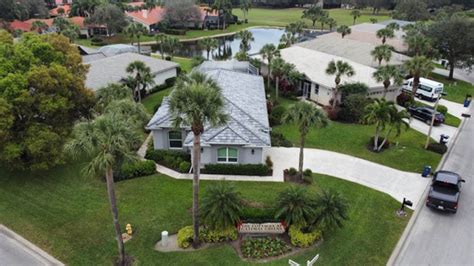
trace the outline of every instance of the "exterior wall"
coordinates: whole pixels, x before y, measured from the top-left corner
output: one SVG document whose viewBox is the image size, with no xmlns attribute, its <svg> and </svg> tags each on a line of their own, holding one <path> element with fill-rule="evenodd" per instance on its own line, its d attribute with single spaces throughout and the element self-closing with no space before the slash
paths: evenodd
<svg viewBox="0 0 474 266">
<path fill-rule="evenodd" d="M 400 94 L 401 90 L 402 89 L 398 86 L 391 86 L 390 88 L 389 86 L 385 99 L 388 101 L 396 101 L 396 97 Z M 383 87 L 379 87 L 377 88 L 372 88 L 369 90 L 368 97 L 373 98 L 382 98 L 383 93 L 384 89 Z"/>
<path fill-rule="evenodd" d="M 164 84 L 166 79 L 174 77 L 178 76 L 177 75 L 177 70 L 178 69 L 174 68 L 167 71 L 157 74 L 154 79 L 155 83 L 155 85 L 160 85 Z"/>
<path fill-rule="evenodd" d="M 153 139 L 154 149 L 157 150 L 169 149 L 172 150 L 181 150 L 185 151 L 188 150 L 184 147 L 181 149 L 170 148 L 169 145 L 169 134 L 168 136 L 169 131 L 173 131 L 173 129 L 161 129 L 159 130 L 154 130 L 152 131 L 153 135 Z M 186 136 L 186 132 L 183 128 L 182 133 L 182 140 L 184 144 L 184 141 Z"/>
<path fill-rule="evenodd" d="M 310 99 L 322 105 L 329 105 L 329 101 L 330 101 L 333 95 L 333 93 L 332 89 L 321 85 L 319 85 L 319 89 L 316 88 L 318 87 L 316 83 L 312 83 L 311 86 L 311 90 Z"/>
<path fill-rule="evenodd" d="M 201 155 L 201 167 L 204 167 L 205 164 L 214 164 L 218 163 L 217 160 L 217 153 L 219 148 L 226 147 L 233 147 L 238 149 L 238 160 L 237 164 L 259 164 L 264 162 L 263 153 L 263 149 L 259 147 L 260 148 L 251 148 L 234 146 L 228 145 L 230 146 L 219 146 L 203 147 Z M 252 154 L 252 149 L 254 150 L 254 154 Z"/>
</svg>

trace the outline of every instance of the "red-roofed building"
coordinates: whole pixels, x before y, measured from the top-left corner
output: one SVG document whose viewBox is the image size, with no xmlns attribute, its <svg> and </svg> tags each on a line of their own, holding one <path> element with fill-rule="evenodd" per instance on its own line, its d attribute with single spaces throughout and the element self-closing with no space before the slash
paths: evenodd
<svg viewBox="0 0 474 266">
<path fill-rule="evenodd" d="M 27 32 L 31 30 L 31 24 L 27 22 L 18 20 L 15 20 L 10 23 L 10 28 L 13 30 L 20 30 L 24 32 Z"/>
<path fill-rule="evenodd" d="M 71 6 L 68 4 L 64 5 L 62 5 L 50 10 L 49 13 L 51 17 L 64 16 L 68 17 L 70 13 L 71 9 Z M 62 9 L 64 11 L 61 15 L 59 11 Z"/>
</svg>

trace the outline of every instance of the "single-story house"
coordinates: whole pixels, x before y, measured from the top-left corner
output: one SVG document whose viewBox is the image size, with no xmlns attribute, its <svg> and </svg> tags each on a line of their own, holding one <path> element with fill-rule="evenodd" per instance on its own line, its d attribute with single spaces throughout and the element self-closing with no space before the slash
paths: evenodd
<svg viewBox="0 0 474 266">
<path fill-rule="evenodd" d="M 30 19 L 25 21 L 15 20 L 10 23 L 10 27 L 14 30 L 20 30 L 24 32 L 28 32 L 32 30 L 33 22 L 37 21 L 41 21 L 45 23 L 49 28 L 43 31 L 45 33 L 57 32 L 57 28 L 53 25 L 54 19 L 50 18 L 48 19 Z M 98 27 L 85 25 L 84 21 L 85 17 L 75 16 L 67 18 L 70 22 L 78 26 L 80 31 L 80 36 L 87 38 L 91 36 L 93 31 L 101 30 L 104 27 Z"/>
<path fill-rule="evenodd" d="M 344 38 L 343 40 L 339 35 L 337 38 L 324 38 L 317 37 L 316 39 L 296 44 L 294 45 L 317 51 L 345 58 L 358 63 L 368 66 L 378 68 L 378 61 L 373 59 L 371 53 L 377 45 L 375 44 L 358 41 Z M 386 65 L 386 64 L 398 66 L 411 59 L 409 57 L 393 51 L 389 62 L 383 61 L 381 65 Z"/>
<path fill-rule="evenodd" d="M 164 84 L 166 80 L 177 76 L 177 72 L 178 64 L 170 61 L 166 61 L 135 53 L 124 53 L 85 63 L 90 66 L 89 71 L 87 75 L 85 84 L 88 89 L 96 90 L 110 83 L 119 83 L 129 75 L 126 71 L 127 66 L 134 61 L 141 61 L 151 68 L 151 72 L 154 76 L 155 85 L 159 85 Z"/>
<path fill-rule="evenodd" d="M 373 74 L 377 69 L 353 61 L 348 59 L 299 46 L 294 46 L 280 51 L 282 57 L 286 62 L 294 64 L 296 69 L 305 75 L 305 80 L 300 83 L 300 88 L 303 92 L 303 96 L 322 105 L 329 105 L 330 101 L 333 97 L 333 90 L 335 86 L 335 76 L 326 74 L 326 68 L 331 61 L 336 61 L 341 60 L 351 64 L 356 74 L 350 77 L 345 76 L 341 77 L 341 84 L 359 82 L 364 83 L 369 87 L 368 96 L 374 98 L 381 98 L 384 90 L 383 84 L 378 82 L 373 78 Z M 385 98 L 388 100 L 395 100 L 400 91 L 400 86 L 390 86 Z"/>
<path fill-rule="evenodd" d="M 227 69 L 212 69 L 203 72 L 215 81 L 221 87 L 225 103 L 225 111 L 228 115 L 229 119 L 226 125 L 215 128 L 206 125 L 201 138 L 201 167 L 207 164 L 223 163 L 232 164 L 260 164 L 264 162 L 263 148 L 271 146 L 270 135 L 270 129 L 266 105 L 264 82 L 261 76 L 232 71 Z M 146 127 L 153 134 L 154 148 L 158 150 L 178 150 L 188 152 L 192 154 L 193 136 L 189 126 L 183 126 L 179 128 L 174 128 L 169 111 L 169 97 L 164 97 L 162 104 Z"/>
<path fill-rule="evenodd" d="M 243 73 L 257 75 L 259 74 L 257 68 L 250 64 L 250 62 L 246 61 L 228 60 L 230 61 L 205 61 L 200 65 L 195 68 L 195 70 L 202 72 L 206 72 L 211 70 L 222 69 L 230 70 L 231 71 Z"/>
</svg>

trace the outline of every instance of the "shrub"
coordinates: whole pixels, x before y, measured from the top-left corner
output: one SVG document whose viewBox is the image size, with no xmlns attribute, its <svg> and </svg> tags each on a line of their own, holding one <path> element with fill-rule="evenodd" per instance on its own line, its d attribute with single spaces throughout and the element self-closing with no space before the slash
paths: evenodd
<svg viewBox="0 0 474 266">
<path fill-rule="evenodd" d="M 184 173 L 190 172 L 189 171 L 191 167 L 191 163 L 186 161 L 182 161 L 179 165 L 178 170 L 179 168 L 179 172 Z"/>
<path fill-rule="evenodd" d="M 401 93 L 401 94 L 397 96 L 396 101 L 398 105 L 405 107 L 412 106 L 414 104 L 414 100 L 412 99 L 411 94 L 404 92 Z"/>
<path fill-rule="evenodd" d="M 303 176 L 311 177 L 313 173 L 311 169 L 305 169 L 303 172 Z"/>
<path fill-rule="evenodd" d="M 302 226 L 295 225 L 291 225 L 288 234 L 290 238 L 291 244 L 295 246 L 305 248 L 310 246 L 320 239 L 322 239 L 322 234 L 321 230 L 317 229 L 304 233 L 302 230 Z"/>
<path fill-rule="evenodd" d="M 338 115 L 340 111 L 340 108 L 338 107 L 333 108 L 330 106 L 328 106 L 324 108 L 327 114 L 327 116 L 329 119 L 334 121 L 338 119 Z"/>
<path fill-rule="evenodd" d="M 134 178 L 144 176 L 151 175 L 155 173 L 156 173 L 156 166 L 154 162 L 150 160 L 145 160 L 147 161 L 139 161 L 131 163 L 127 163 L 122 166 L 119 173 L 114 174 L 114 181 L 120 181 Z"/>
<path fill-rule="evenodd" d="M 343 103 L 337 117 L 339 120 L 350 123 L 358 123 L 362 118 L 364 114 L 365 108 L 371 101 L 365 95 L 359 94 L 353 94 L 344 98 Z"/>
<path fill-rule="evenodd" d="M 213 174 L 236 175 L 241 175 L 262 176 L 266 176 L 270 174 L 271 170 L 267 165 L 261 164 L 207 164 L 202 172 L 206 174 Z"/>
<path fill-rule="evenodd" d="M 269 121 L 271 126 L 276 126 L 281 124 L 281 122 L 282 118 L 286 111 L 286 108 L 283 106 L 281 105 L 277 105 L 279 106 L 274 107 L 271 112 Z"/>
<path fill-rule="evenodd" d="M 148 148 L 146 153 L 145 158 L 151 160 L 155 161 L 155 162 L 164 166 L 180 172 L 180 166 L 182 162 L 190 162 L 190 155 L 186 153 L 181 151 L 161 150 L 154 150 L 152 146 Z M 187 173 L 189 168 L 184 172 Z"/>
<path fill-rule="evenodd" d="M 164 33 L 174 35 L 184 35 L 186 34 L 186 30 L 184 29 L 172 29 L 166 28 L 168 29 L 164 29 Z"/>
<path fill-rule="evenodd" d="M 298 172 L 294 167 L 290 167 L 292 168 L 289 168 L 288 173 L 290 176 L 295 176 Z"/>
<path fill-rule="evenodd" d="M 267 156 L 265 160 L 265 163 L 268 168 L 271 169 L 273 168 L 273 163 L 270 156 Z"/>
<path fill-rule="evenodd" d="M 238 234 L 236 227 L 232 226 L 225 229 L 218 229 L 212 230 L 208 228 L 204 227 L 200 228 L 200 238 L 205 242 L 210 243 L 214 243 L 237 240 Z"/>
<path fill-rule="evenodd" d="M 446 116 L 448 112 L 448 108 L 446 106 L 442 105 L 438 105 L 437 107 L 437 111 L 441 113 L 445 116 Z"/>
<path fill-rule="evenodd" d="M 202 199 L 201 210 L 201 216 L 205 225 L 212 229 L 222 229 L 234 226 L 236 224 L 240 221 L 240 217 L 242 210 L 242 200 L 241 195 L 231 183 L 222 181 L 207 187 Z"/>
<path fill-rule="evenodd" d="M 237 25 L 241 25 L 242 23 L 241 19 L 240 21 L 239 19 L 237 22 Z"/>
<path fill-rule="evenodd" d="M 177 238 L 178 246 L 182 248 L 188 248 L 192 242 L 193 240 L 193 235 L 194 231 L 192 226 L 188 226 L 184 227 L 178 231 Z"/>
<path fill-rule="evenodd" d="M 271 131 L 270 133 L 272 146 L 291 147 L 294 145 L 282 135 L 284 134 L 282 134 L 277 132 Z"/>
<path fill-rule="evenodd" d="M 447 152 L 448 147 L 444 144 L 436 143 L 430 143 L 427 149 L 434 152 L 439 154 L 443 154 Z"/>
<path fill-rule="evenodd" d="M 303 181 L 307 184 L 313 184 L 313 180 L 312 176 L 303 176 Z"/>
<path fill-rule="evenodd" d="M 257 259 L 262 258 L 279 256 L 288 252 L 291 251 L 291 247 L 290 247 L 283 241 L 277 238 L 273 239 L 269 237 L 264 237 L 260 238 L 247 238 L 242 241 L 241 248 L 242 255 L 247 258 L 253 258 Z"/>
<path fill-rule="evenodd" d="M 261 208 L 251 207 L 247 207 L 242 209 L 241 220 L 245 222 L 254 223 L 276 222 L 279 222 L 279 220 L 274 218 L 275 214 L 275 210 L 272 208 Z"/>
</svg>

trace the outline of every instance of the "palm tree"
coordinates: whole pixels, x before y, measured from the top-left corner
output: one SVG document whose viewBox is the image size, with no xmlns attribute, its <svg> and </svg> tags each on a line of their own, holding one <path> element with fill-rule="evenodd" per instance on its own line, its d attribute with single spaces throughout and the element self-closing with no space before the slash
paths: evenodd
<svg viewBox="0 0 474 266">
<path fill-rule="evenodd" d="M 385 27 L 391 29 L 394 31 L 396 31 L 400 29 L 400 25 L 398 23 L 394 22 L 390 23 Z"/>
<path fill-rule="evenodd" d="M 292 124 L 293 123 L 297 125 L 300 135 L 300 143 L 299 166 L 299 172 L 302 178 L 304 152 L 305 138 L 306 136 L 312 128 L 322 128 L 328 126 L 328 119 L 324 113 L 319 109 L 312 104 L 308 102 L 299 102 L 289 107 L 286 113 L 283 117 L 283 122 Z"/>
<path fill-rule="evenodd" d="M 329 190 L 330 191 L 324 190 L 319 194 L 314 203 L 314 205 L 316 208 L 314 217 L 311 223 L 310 229 L 313 228 L 320 228 L 324 230 L 331 230 L 338 227 L 341 228 L 344 220 L 348 220 L 348 213 L 347 215 L 348 206 L 346 200 L 337 192 Z"/>
<path fill-rule="evenodd" d="M 374 24 L 378 22 L 378 19 L 374 18 L 371 18 L 369 19 L 372 24 Z"/>
<path fill-rule="evenodd" d="M 361 14 L 360 10 L 356 9 L 355 9 L 351 11 L 350 14 L 353 18 L 353 25 L 355 25 L 356 19 L 360 17 L 361 15 Z"/>
<path fill-rule="evenodd" d="M 312 21 L 312 26 L 314 29 L 315 25 L 315 24 L 323 14 L 323 9 L 320 7 L 314 5 L 309 8 L 310 9 L 305 9 L 301 18 L 306 19 L 308 19 Z"/>
<path fill-rule="evenodd" d="M 327 23 L 329 27 L 329 30 L 332 31 L 334 27 L 338 26 L 337 25 L 337 21 L 333 18 L 329 17 Z"/>
<path fill-rule="evenodd" d="M 122 239 L 121 228 L 119 221 L 113 176 L 113 169 L 118 168 L 123 160 L 131 160 L 135 158 L 135 153 L 134 148 L 141 143 L 141 136 L 139 131 L 117 115 L 112 114 L 97 117 L 94 121 L 80 122 L 74 127 L 72 140 L 66 144 L 65 149 L 72 157 L 77 158 L 84 156 L 91 159 L 84 169 L 84 173 L 89 176 L 96 176 L 100 174 L 105 174 L 109 202 L 114 224 L 115 236 L 118 245 L 119 255 L 119 264 L 124 265 L 126 261 L 124 244 Z"/>
<path fill-rule="evenodd" d="M 198 72 L 194 72 L 189 76 L 184 76 L 177 81 L 174 89 L 169 99 L 169 107 L 173 123 L 176 128 L 183 126 L 190 126 L 193 133 L 193 147 L 192 156 L 193 178 L 193 226 L 194 230 L 193 245 L 196 249 L 199 245 L 199 184 L 201 147 L 200 142 L 201 134 L 205 131 L 204 126 L 216 127 L 225 124 L 228 118 L 224 111 L 224 100 L 219 87 L 213 80 Z"/>
<path fill-rule="evenodd" d="M 304 225 L 314 214 L 313 205 L 306 189 L 302 187 L 298 186 L 290 186 L 279 194 L 277 198 L 275 219 L 283 219 L 289 225 Z"/>
<path fill-rule="evenodd" d="M 330 19 L 327 14 L 325 16 L 321 16 L 319 19 L 320 24 L 321 22 L 321 30 L 324 30 L 324 25 L 328 23 L 329 23 L 329 19 Z"/>
<path fill-rule="evenodd" d="M 408 46 L 408 52 L 410 55 L 419 56 L 423 55 L 427 56 L 432 52 L 433 48 L 428 38 L 427 38 L 421 34 L 416 34 L 408 35 L 408 33 L 405 37 L 405 42 Z"/>
<path fill-rule="evenodd" d="M 137 38 L 138 50 L 139 54 L 141 52 L 141 48 L 140 41 L 141 36 L 148 33 L 148 31 L 146 27 L 139 23 L 133 22 L 135 23 L 131 23 L 125 30 L 126 34 L 128 34 L 132 41 L 132 45 L 133 43 L 133 38 L 135 37 Z"/>
<path fill-rule="evenodd" d="M 202 218 L 204 223 L 213 229 L 225 229 L 235 225 L 240 220 L 240 216 L 242 212 L 242 199 L 240 193 L 236 191 L 235 186 L 231 185 L 224 181 L 221 181 L 207 188 L 202 200 Z"/>
<path fill-rule="evenodd" d="M 295 36 L 300 36 L 304 31 L 305 25 L 304 21 L 297 21 L 292 23 L 291 23 L 286 26 L 285 29 L 286 32 L 290 32 Z"/>
<path fill-rule="evenodd" d="M 157 46 L 159 46 L 161 57 L 163 59 L 165 59 L 164 43 L 167 36 L 167 35 L 163 33 L 159 33 L 155 35 L 154 38 L 156 42 Z"/>
<path fill-rule="evenodd" d="M 113 101 L 116 101 L 126 99 L 133 100 L 133 98 L 129 88 L 128 88 L 122 84 L 108 84 L 107 86 L 100 88 L 96 92 L 96 97 L 97 101 L 96 104 L 96 108 L 99 113 L 102 113 L 105 108 Z"/>
<path fill-rule="evenodd" d="M 70 26 L 71 22 L 65 18 L 63 17 L 55 17 L 53 21 L 53 25 L 58 28 L 59 33 L 60 32 L 64 30 L 69 26 Z"/>
<path fill-rule="evenodd" d="M 404 67 L 407 72 L 413 77 L 412 98 L 414 98 L 416 94 L 416 92 L 420 82 L 420 77 L 425 76 L 426 76 L 432 72 L 434 68 L 433 63 L 430 59 L 424 56 L 415 56 L 410 60 L 406 62 L 405 61 Z"/>
<path fill-rule="evenodd" d="M 237 37 L 241 38 L 240 49 L 244 51 L 249 51 L 251 46 L 250 47 L 250 42 L 252 42 L 255 40 L 252 33 L 251 32 L 247 30 L 242 30 L 244 31 L 240 31 L 237 35 Z"/>
<path fill-rule="evenodd" d="M 281 58 L 275 58 L 272 62 L 271 68 L 271 72 L 273 76 L 276 80 L 275 83 L 275 98 L 278 99 L 279 91 L 279 83 L 281 78 L 288 74 L 292 71 L 294 71 L 295 67 L 294 65 L 287 63 Z"/>
<path fill-rule="evenodd" d="M 388 91 L 388 89 L 392 83 L 391 82 L 393 79 L 393 84 L 397 85 L 401 85 L 403 81 L 403 76 L 401 72 L 398 67 L 390 65 L 386 65 L 379 68 L 373 74 L 373 78 L 378 82 L 383 82 L 384 87 L 383 98 L 385 98 Z"/>
<path fill-rule="evenodd" d="M 342 25 L 337 28 L 337 32 L 341 34 L 342 38 L 343 38 L 347 35 L 351 34 L 351 28 L 346 25 Z"/>
<path fill-rule="evenodd" d="M 226 27 L 226 22 L 227 14 L 230 13 L 231 13 L 232 7 L 230 0 L 216 0 L 212 6 L 212 9 L 217 11 L 218 13 L 218 29 L 220 25 L 220 18 L 223 14 L 224 19 L 223 22 L 223 29 L 227 28 Z"/>
<path fill-rule="evenodd" d="M 133 81 L 131 85 L 132 89 L 134 90 L 134 94 L 136 98 L 140 103 L 141 101 L 141 95 L 142 89 L 145 89 L 148 85 L 153 83 L 153 77 L 151 73 L 151 70 L 144 62 L 140 61 L 133 61 L 127 66 L 126 71 L 128 73 L 134 75 L 131 80 Z"/>
<path fill-rule="evenodd" d="M 272 73 L 272 63 L 273 59 L 280 56 L 280 52 L 275 45 L 271 44 L 266 44 L 261 48 L 260 53 L 261 54 L 263 59 L 268 61 L 268 65 L 267 63 L 268 68 L 267 87 L 270 88 L 270 80 Z"/>
<path fill-rule="evenodd" d="M 392 55 L 392 51 L 393 47 L 389 45 L 383 44 L 382 45 L 376 46 L 371 52 L 371 54 L 374 60 L 378 61 L 378 64 L 380 67 L 382 60 L 384 60 L 388 63 L 390 60 Z"/>
<path fill-rule="evenodd" d="M 182 45 L 178 38 L 168 36 L 164 41 L 164 45 L 163 45 L 166 51 L 170 57 L 172 59 L 175 53 L 181 46 Z"/>
<path fill-rule="evenodd" d="M 332 108 L 335 108 L 338 100 L 339 90 L 339 85 L 341 81 L 341 76 L 346 76 L 350 77 L 356 74 L 353 68 L 349 63 L 339 60 L 336 63 L 333 59 L 328 65 L 326 69 L 326 74 L 331 75 L 335 75 L 335 81 L 336 85 L 334 90 Z"/>
<path fill-rule="evenodd" d="M 393 112 L 392 108 L 396 108 L 393 102 L 387 101 L 384 98 L 380 99 L 376 99 L 370 104 L 365 107 L 365 114 L 363 119 L 365 123 L 370 124 L 375 124 L 375 133 L 373 146 L 373 150 L 376 151 L 378 150 L 379 137 L 381 133 L 385 128 L 390 121 L 390 117 Z"/>
<path fill-rule="evenodd" d="M 207 60 L 209 60 L 210 53 L 218 47 L 218 43 L 217 39 L 211 38 L 205 38 L 199 41 L 199 46 L 203 47 L 206 49 L 207 55 Z"/>
<path fill-rule="evenodd" d="M 295 43 L 296 43 L 297 40 L 295 36 L 290 32 L 287 32 L 283 34 L 280 39 L 280 44 L 284 45 L 285 47 L 289 47 Z"/>
<path fill-rule="evenodd" d="M 390 112 L 389 129 L 386 133 L 384 138 L 380 145 L 377 147 L 377 151 L 381 151 L 381 150 L 387 141 L 391 133 L 395 130 L 395 137 L 396 137 L 400 136 L 403 126 L 407 131 L 409 127 L 409 123 L 407 121 L 410 117 L 407 111 L 405 110 L 398 111 L 396 107 L 393 104 L 393 106 L 390 110 L 391 114 Z"/>
<path fill-rule="evenodd" d="M 382 40 L 382 44 L 385 44 L 387 38 L 394 38 L 394 30 L 390 28 L 386 27 L 386 28 L 381 29 L 376 32 L 376 34 L 377 38 L 381 38 Z"/>
<path fill-rule="evenodd" d="M 33 22 L 31 26 L 31 30 L 34 31 L 36 30 L 38 33 L 42 33 L 44 31 L 48 29 L 48 25 L 43 21 L 39 20 L 37 20 Z"/>
<path fill-rule="evenodd" d="M 251 0 L 240 0 L 240 8 L 242 11 L 244 15 L 244 20 L 247 21 L 247 17 L 248 13 L 252 6 L 252 4 Z"/>
</svg>

